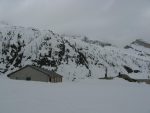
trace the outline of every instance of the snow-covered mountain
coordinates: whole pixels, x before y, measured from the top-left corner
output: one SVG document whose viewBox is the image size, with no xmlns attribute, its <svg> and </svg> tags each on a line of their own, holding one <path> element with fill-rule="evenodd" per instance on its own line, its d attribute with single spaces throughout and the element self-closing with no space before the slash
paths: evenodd
<svg viewBox="0 0 150 113">
<path fill-rule="evenodd" d="M 20 68 L 28 64 L 35 65 L 46 69 L 53 70 L 62 75 L 66 79 L 72 80 L 79 79 L 83 79 L 87 77 L 96 78 L 104 77 L 106 69 L 107 67 L 108 76 L 117 76 L 119 72 L 131 75 L 131 76 L 136 73 L 142 78 L 147 78 L 150 74 L 150 48 L 145 47 L 140 45 L 136 43 L 129 45 L 124 48 L 119 48 L 111 45 L 111 44 L 98 41 L 92 41 L 85 37 L 79 38 L 75 36 L 74 37 L 70 36 L 63 35 L 59 35 L 49 30 L 41 30 L 34 28 L 27 28 L 15 26 L 11 26 L 6 24 L 0 24 L 0 74 L 7 74 Z"/>
<path fill-rule="evenodd" d="M 129 45 L 125 46 L 125 49 L 132 49 L 139 52 L 139 55 L 144 56 L 150 56 L 150 43 L 147 42 L 141 39 L 138 39 L 134 41 Z"/>
</svg>

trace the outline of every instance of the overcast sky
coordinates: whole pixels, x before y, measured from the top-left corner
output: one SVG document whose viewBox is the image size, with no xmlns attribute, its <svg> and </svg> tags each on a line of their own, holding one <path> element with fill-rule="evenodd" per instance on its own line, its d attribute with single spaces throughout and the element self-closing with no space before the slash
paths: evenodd
<svg viewBox="0 0 150 113">
<path fill-rule="evenodd" d="M 29 26 L 37 27 L 43 29 L 50 29 L 57 33 L 74 34 L 78 34 L 85 35 L 92 39 L 102 40 L 103 41 L 107 41 L 120 46 L 130 42 L 138 38 L 150 41 L 150 0 L 0 0 L 0 20 L 5 21 L 14 25 Z"/>
</svg>

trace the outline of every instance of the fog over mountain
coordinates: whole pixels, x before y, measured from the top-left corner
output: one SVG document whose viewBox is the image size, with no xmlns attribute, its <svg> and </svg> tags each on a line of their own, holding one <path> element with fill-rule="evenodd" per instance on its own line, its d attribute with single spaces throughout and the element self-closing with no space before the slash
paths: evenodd
<svg viewBox="0 0 150 113">
<path fill-rule="evenodd" d="M 150 36 L 149 32 L 150 26 L 150 0 L 91 0 L 93 1 L 85 0 L 41 0 L 0 0 L 0 17 L 1 21 L 5 21 L 14 25 L 29 26 L 37 27 L 43 29 L 50 29 L 61 34 L 76 34 L 85 35 L 92 39 L 96 39 L 97 40 L 110 42 L 119 46 L 123 46 L 137 39 L 143 39 L 150 42 Z"/>
</svg>

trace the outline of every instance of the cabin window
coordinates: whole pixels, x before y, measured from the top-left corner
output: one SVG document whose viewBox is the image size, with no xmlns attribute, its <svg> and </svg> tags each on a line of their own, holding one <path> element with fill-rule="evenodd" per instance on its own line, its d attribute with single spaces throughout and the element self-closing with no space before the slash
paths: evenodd
<svg viewBox="0 0 150 113">
<path fill-rule="evenodd" d="M 26 80 L 29 81 L 31 80 L 31 77 L 26 77 Z"/>
</svg>

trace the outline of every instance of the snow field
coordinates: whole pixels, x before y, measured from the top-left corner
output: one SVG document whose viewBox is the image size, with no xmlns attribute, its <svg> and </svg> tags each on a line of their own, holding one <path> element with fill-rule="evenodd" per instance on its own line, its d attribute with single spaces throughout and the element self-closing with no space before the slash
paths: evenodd
<svg viewBox="0 0 150 113">
<path fill-rule="evenodd" d="M 34 82 L 22 81 L 12 80 L 1 78 L 0 81 L 0 113 L 56 113 L 150 113 L 150 86 L 143 83 L 142 84 L 134 83 L 130 83 L 125 81 L 121 79 L 109 80 L 87 79 L 74 82 L 54 83 Z"/>
</svg>

